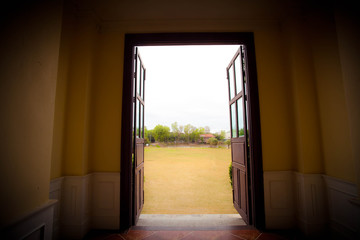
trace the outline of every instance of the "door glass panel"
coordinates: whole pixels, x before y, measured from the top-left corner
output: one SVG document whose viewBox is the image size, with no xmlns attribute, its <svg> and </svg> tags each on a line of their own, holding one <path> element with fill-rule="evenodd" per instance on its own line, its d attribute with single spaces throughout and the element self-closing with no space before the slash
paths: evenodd
<svg viewBox="0 0 360 240">
<path fill-rule="evenodd" d="M 141 112 L 140 113 L 141 118 L 140 116 L 140 138 L 144 138 L 144 105 L 140 104 L 141 107 L 140 108 Z"/>
<path fill-rule="evenodd" d="M 236 138 L 237 136 L 237 128 L 236 123 L 237 125 L 236 116 L 236 105 L 237 104 L 233 103 L 230 108 L 231 108 L 231 134 L 232 138 Z"/>
<path fill-rule="evenodd" d="M 242 82 L 242 71 L 241 60 L 240 62 L 241 55 L 238 55 L 238 56 L 235 61 L 234 66 L 235 64 L 235 74 L 236 84 L 237 94 L 241 92 L 243 87 Z"/>
<path fill-rule="evenodd" d="M 238 119 L 239 136 L 240 138 L 240 136 L 244 136 L 244 114 L 243 107 L 242 98 L 241 98 L 237 100 L 238 114 L 237 121 Z"/>
<path fill-rule="evenodd" d="M 230 100 L 235 96 L 234 93 L 235 93 L 234 78 L 233 65 L 231 65 L 231 67 L 229 69 L 229 86 L 230 96 Z"/>
<path fill-rule="evenodd" d="M 136 127 L 135 125 L 136 131 L 136 136 L 138 139 L 139 135 L 139 117 L 140 119 L 139 112 L 140 112 L 139 109 L 139 101 L 140 100 L 136 99 Z"/>
<path fill-rule="evenodd" d="M 139 95 L 142 99 L 142 92 L 143 84 L 142 77 L 143 79 L 142 74 L 142 67 L 140 62 L 140 70 L 139 68 L 140 74 L 140 79 L 139 77 L 140 82 L 139 80 L 140 84 Z"/>
<path fill-rule="evenodd" d="M 142 108 L 141 109 L 142 105 L 140 101 L 139 102 L 139 107 L 138 111 L 139 111 L 138 128 L 139 128 L 138 134 L 139 138 L 141 138 L 142 130 Z"/>
<path fill-rule="evenodd" d="M 134 138 L 134 133 L 135 129 L 136 125 L 135 127 L 136 123 L 137 122 L 134 123 L 133 121 L 132 131 L 132 135 Z M 135 113 L 135 102 L 133 102 L 133 116 Z M 136 119 L 135 120 L 136 122 Z"/>
<path fill-rule="evenodd" d="M 137 65 L 136 78 L 137 82 L 136 93 L 139 94 L 140 94 L 140 76 L 141 66 L 139 57 L 137 57 Z"/>
<path fill-rule="evenodd" d="M 141 83 L 142 81 L 141 96 L 144 101 L 144 87 L 145 81 L 144 83 L 145 77 L 145 70 L 146 69 L 142 68 L 142 76 Z"/>
</svg>

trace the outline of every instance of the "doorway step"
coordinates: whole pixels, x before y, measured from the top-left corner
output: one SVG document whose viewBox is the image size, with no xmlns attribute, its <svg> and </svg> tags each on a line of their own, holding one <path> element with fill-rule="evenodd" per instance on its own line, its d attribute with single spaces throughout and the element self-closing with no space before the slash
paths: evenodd
<svg viewBox="0 0 360 240">
<path fill-rule="evenodd" d="M 141 214 L 137 223 L 136 228 L 145 228 L 147 229 L 151 228 L 158 229 L 158 228 L 165 229 L 225 229 L 241 227 L 247 227 L 246 223 L 242 219 L 239 214 L 189 214 L 191 215 L 183 214 Z"/>
</svg>

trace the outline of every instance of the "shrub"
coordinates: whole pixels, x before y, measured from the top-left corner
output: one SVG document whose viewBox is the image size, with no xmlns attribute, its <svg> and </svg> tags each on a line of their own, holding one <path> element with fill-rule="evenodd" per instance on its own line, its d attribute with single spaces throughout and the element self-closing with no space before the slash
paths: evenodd
<svg viewBox="0 0 360 240">
<path fill-rule="evenodd" d="M 211 146 L 217 146 L 218 142 L 219 141 L 215 138 L 213 137 L 208 140 L 208 141 Z"/>
<path fill-rule="evenodd" d="M 230 162 L 229 169 L 229 175 L 231 187 L 233 188 L 232 175 L 232 162 Z"/>
</svg>

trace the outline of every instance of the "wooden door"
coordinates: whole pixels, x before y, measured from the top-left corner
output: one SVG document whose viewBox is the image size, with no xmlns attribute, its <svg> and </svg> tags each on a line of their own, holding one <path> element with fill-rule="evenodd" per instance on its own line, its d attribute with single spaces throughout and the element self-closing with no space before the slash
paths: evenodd
<svg viewBox="0 0 360 240">
<path fill-rule="evenodd" d="M 133 220 L 134 220 L 133 224 L 135 225 L 140 215 L 144 202 L 144 116 L 145 104 L 144 100 L 145 88 L 145 73 L 146 71 L 141 59 L 138 48 L 135 48 L 135 60 L 134 83 L 134 99 L 133 106 L 134 110 L 133 137 L 133 185 L 134 183 L 133 192 Z"/>
<path fill-rule="evenodd" d="M 227 74 L 229 97 L 230 120 L 231 128 L 231 141 L 232 163 L 233 202 L 234 206 L 247 224 L 250 224 L 249 203 L 249 189 L 248 146 L 246 107 L 246 81 L 245 50 L 245 46 L 240 46 L 227 68 Z"/>
</svg>

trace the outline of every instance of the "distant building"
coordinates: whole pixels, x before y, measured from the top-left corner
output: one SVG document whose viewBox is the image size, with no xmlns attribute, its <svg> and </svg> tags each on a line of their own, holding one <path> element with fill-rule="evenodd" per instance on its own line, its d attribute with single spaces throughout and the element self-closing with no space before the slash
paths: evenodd
<svg viewBox="0 0 360 240">
<path fill-rule="evenodd" d="M 200 134 L 200 141 L 206 142 L 207 143 L 210 138 L 214 138 L 216 137 L 212 134 Z"/>
</svg>

